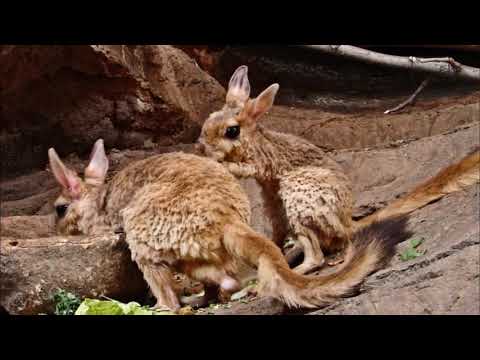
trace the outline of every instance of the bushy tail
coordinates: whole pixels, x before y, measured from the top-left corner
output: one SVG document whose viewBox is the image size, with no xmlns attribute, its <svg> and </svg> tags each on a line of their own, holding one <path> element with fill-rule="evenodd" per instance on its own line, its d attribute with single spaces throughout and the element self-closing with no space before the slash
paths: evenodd
<svg viewBox="0 0 480 360">
<path fill-rule="evenodd" d="M 386 219 L 407 214 L 428 204 L 439 199 L 448 194 L 455 192 L 480 181 L 480 149 L 475 149 L 472 153 L 465 157 L 459 162 L 452 165 L 442 170 L 435 176 L 419 186 L 405 196 L 394 201 L 386 207 L 366 217 L 355 223 L 356 230 L 363 228 L 375 222 L 380 222 Z"/>
<path fill-rule="evenodd" d="M 380 222 L 375 222 L 357 232 L 347 250 L 344 262 L 339 270 L 332 274 L 320 276 L 308 276 L 297 274 L 291 270 L 279 248 L 270 240 L 257 233 L 247 225 L 242 223 L 231 224 L 226 227 L 224 238 L 224 244 L 227 250 L 232 256 L 239 258 L 258 269 L 259 291 L 262 295 L 266 295 L 278 298 L 291 307 L 318 307 L 327 305 L 336 299 L 353 295 L 367 276 L 385 266 L 390 260 L 394 254 L 396 244 L 407 239 L 410 235 L 406 230 L 406 218 L 398 218 Z"/>
</svg>

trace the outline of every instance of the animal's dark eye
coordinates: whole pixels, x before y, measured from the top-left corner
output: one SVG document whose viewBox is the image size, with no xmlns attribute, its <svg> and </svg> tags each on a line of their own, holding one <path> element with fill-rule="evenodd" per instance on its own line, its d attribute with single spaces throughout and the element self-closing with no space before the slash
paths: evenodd
<svg viewBox="0 0 480 360">
<path fill-rule="evenodd" d="M 230 139 L 235 139 L 239 136 L 240 132 L 240 126 L 231 126 L 226 129 L 225 136 Z"/>
<path fill-rule="evenodd" d="M 68 208 L 68 205 L 66 204 L 62 205 L 59 205 L 55 207 L 56 212 L 59 218 L 65 217 L 64 216 Z"/>
</svg>

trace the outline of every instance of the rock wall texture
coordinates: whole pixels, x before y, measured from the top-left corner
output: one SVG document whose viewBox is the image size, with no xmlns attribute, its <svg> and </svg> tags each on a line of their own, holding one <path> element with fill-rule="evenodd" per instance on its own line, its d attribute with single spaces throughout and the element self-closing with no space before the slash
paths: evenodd
<svg viewBox="0 0 480 360">
<path fill-rule="evenodd" d="M 218 82 L 199 68 L 194 61 L 181 50 L 170 46 L 91 45 L 87 46 L 0 46 L 0 119 L 1 129 L 0 138 L 2 157 L 2 178 L 8 178 L 45 165 L 47 148 L 54 146 L 61 154 L 76 153 L 85 154 L 97 138 L 103 137 L 107 147 L 138 148 L 150 142 L 166 145 L 193 142 L 198 135 L 201 125 L 208 113 L 222 104 L 225 92 Z"/>
</svg>

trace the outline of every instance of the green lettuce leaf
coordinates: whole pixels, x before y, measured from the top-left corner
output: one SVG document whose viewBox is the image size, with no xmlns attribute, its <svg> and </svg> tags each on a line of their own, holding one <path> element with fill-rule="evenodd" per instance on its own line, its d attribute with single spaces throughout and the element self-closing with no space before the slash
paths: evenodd
<svg viewBox="0 0 480 360">
<path fill-rule="evenodd" d="M 139 303 L 132 302 L 125 304 L 115 300 L 84 299 L 76 311 L 74 315 L 174 315 L 174 312 L 168 311 L 152 310 L 146 307 L 142 307 Z"/>
</svg>

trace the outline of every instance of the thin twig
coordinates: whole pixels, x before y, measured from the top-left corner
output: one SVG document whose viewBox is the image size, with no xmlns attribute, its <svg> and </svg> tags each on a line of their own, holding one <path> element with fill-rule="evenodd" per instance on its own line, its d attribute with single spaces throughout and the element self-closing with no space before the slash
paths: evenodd
<svg viewBox="0 0 480 360">
<path fill-rule="evenodd" d="M 427 86 L 430 81 L 430 78 L 426 78 L 428 79 L 425 79 L 411 96 L 403 102 L 397 106 L 391 109 L 385 111 L 384 114 L 389 114 L 398 111 L 402 109 L 413 102 L 422 90 Z"/>
</svg>

